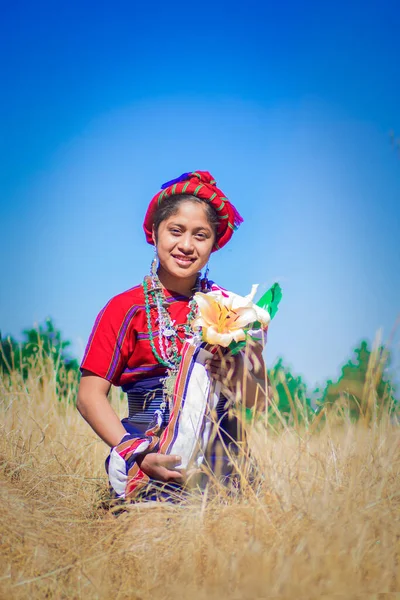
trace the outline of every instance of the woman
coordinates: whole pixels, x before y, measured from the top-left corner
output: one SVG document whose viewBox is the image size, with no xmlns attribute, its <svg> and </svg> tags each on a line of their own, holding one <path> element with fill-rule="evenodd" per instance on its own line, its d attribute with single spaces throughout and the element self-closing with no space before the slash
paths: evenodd
<svg viewBox="0 0 400 600">
<path fill-rule="evenodd" d="M 179 467 L 182 457 L 161 453 L 160 436 L 168 425 L 170 417 L 171 391 L 178 371 L 184 342 L 193 336 L 191 325 L 196 315 L 196 304 L 192 298 L 196 291 L 208 292 L 213 285 L 205 277 L 201 279 L 200 272 L 207 264 L 211 253 L 223 247 L 229 240 L 242 219 L 208 172 L 195 171 L 165 184 L 149 204 L 144 223 L 144 229 L 147 241 L 156 247 L 150 275 L 140 284 L 110 300 L 97 317 L 81 366 L 82 376 L 78 393 L 77 408 L 96 433 L 112 448 L 109 478 L 116 495 L 125 498 L 152 498 L 182 490 L 187 476 Z M 207 365 L 211 379 L 223 383 L 225 393 L 218 402 L 216 412 L 225 440 L 225 447 L 236 438 L 236 425 L 228 415 L 226 397 L 231 392 L 236 393 L 239 381 L 246 390 L 246 406 L 252 406 L 260 385 L 265 390 L 264 369 L 261 353 L 252 362 L 250 370 L 244 368 L 242 354 L 224 357 L 220 351 Z M 128 396 L 129 416 L 121 422 L 106 398 L 112 384 L 121 386 Z M 161 492 L 156 482 L 167 484 Z"/>
</svg>

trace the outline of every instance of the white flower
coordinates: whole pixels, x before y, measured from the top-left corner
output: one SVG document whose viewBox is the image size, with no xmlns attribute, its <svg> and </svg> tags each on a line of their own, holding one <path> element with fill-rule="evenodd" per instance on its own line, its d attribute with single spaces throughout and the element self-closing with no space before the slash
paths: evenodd
<svg viewBox="0 0 400 600">
<path fill-rule="evenodd" d="M 227 347 L 234 341 L 238 342 L 246 339 L 246 334 L 244 328 L 257 321 L 261 323 L 262 327 L 266 327 L 269 323 L 270 317 L 269 313 L 252 302 L 258 286 L 253 284 L 250 294 L 244 297 L 231 292 L 220 290 L 212 291 L 206 294 L 199 292 L 195 294 L 194 298 L 197 303 L 199 310 L 199 316 L 193 321 L 192 327 L 202 327 L 202 334 L 204 341 L 216 345 Z"/>
</svg>

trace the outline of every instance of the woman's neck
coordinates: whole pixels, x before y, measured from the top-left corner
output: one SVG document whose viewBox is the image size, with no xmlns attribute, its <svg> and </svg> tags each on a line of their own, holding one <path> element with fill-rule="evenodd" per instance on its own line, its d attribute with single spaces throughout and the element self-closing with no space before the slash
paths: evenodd
<svg viewBox="0 0 400 600">
<path fill-rule="evenodd" d="M 192 276 L 188 278 L 178 278 L 171 275 L 167 272 L 160 266 L 159 267 L 157 273 L 160 281 L 164 288 L 176 292 L 181 295 L 189 297 L 193 295 L 193 290 L 195 286 L 197 279 L 197 274 Z"/>
</svg>

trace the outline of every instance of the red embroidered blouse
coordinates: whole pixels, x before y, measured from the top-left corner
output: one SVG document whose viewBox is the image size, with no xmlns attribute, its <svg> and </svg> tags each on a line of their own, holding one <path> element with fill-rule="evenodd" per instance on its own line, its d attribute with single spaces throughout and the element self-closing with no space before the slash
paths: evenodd
<svg viewBox="0 0 400 600">
<path fill-rule="evenodd" d="M 81 365 L 81 369 L 87 370 L 126 390 L 133 383 L 147 377 L 163 376 L 167 369 L 161 365 L 154 356 L 150 345 L 143 287 L 138 285 L 112 298 L 98 315 L 91 333 Z M 178 330 L 179 337 L 184 339 L 184 328 L 189 310 L 189 298 L 165 290 L 165 298 L 169 304 L 168 311 Z M 156 349 L 160 355 L 156 320 L 157 316 L 157 309 L 154 305 L 150 310 L 151 320 Z M 182 343 L 178 338 L 178 350 L 181 351 Z"/>
</svg>

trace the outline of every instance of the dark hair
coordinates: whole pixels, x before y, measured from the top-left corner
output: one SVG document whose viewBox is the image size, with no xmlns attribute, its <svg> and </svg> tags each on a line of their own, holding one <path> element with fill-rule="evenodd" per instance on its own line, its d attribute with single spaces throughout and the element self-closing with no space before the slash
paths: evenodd
<svg viewBox="0 0 400 600">
<path fill-rule="evenodd" d="M 219 222 L 218 214 L 215 208 L 206 201 L 190 194 L 177 194 L 169 197 L 162 201 L 155 211 L 153 222 L 153 225 L 156 237 L 160 223 L 177 213 L 181 204 L 187 201 L 195 202 L 204 205 L 208 221 L 216 237 L 217 233 L 217 229 Z"/>
</svg>

